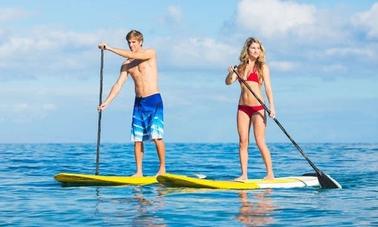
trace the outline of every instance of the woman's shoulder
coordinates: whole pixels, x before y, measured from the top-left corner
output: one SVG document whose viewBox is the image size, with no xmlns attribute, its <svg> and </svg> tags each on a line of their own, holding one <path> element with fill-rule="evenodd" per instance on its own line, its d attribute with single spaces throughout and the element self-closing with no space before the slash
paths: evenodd
<svg viewBox="0 0 378 227">
<path fill-rule="evenodd" d="M 264 71 L 268 70 L 269 72 L 269 65 L 267 63 L 263 63 L 262 66 L 261 66 L 263 71 Z"/>
</svg>

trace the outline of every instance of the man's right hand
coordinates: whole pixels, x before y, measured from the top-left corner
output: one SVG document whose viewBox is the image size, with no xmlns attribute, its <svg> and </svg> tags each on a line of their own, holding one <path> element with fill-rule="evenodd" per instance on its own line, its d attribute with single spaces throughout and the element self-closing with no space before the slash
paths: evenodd
<svg viewBox="0 0 378 227">
<path fill-rule="evenodd" d="M 98 44 L 98 48 L 103 50 L 107 50 L 108 49 L 108 45 L 106 43 L 102 42 Z"/>
</svg>

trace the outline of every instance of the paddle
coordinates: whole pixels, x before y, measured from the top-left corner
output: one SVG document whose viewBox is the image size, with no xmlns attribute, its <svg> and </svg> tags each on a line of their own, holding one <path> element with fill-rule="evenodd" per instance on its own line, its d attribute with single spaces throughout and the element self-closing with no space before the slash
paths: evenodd
<svg viewBox="0 0 378 227">
<path fill-rule="evenodd" d="M 98 175 L 99 173 L 99 160 L 100 148 L 101 130 L 101 124 L 102 112 L 100 109 L 98 112 L 98 123 L 97 140 L 96 159 L 96 168 L 95 175 Z M 102 101 L 103 82 L 103 73 L 104 55 L 104 51 L 105 50 L 101 49 L 101 56 L 100 75 L 100 84 L 99 101 L 99 105 L 101 105 Z"/>
<path fill-rule="evenodd" d="M 328 175 L 323 172 L 318 168 L 316 166 L 305 154 L 303 150 L 301 148 L 291 137 L 281 124 L 277 119 L 275 116 L 273 119 L 279 127 L 289 139 L 292 143 L 306 160 L 315 171 L 319 182 L 322 188 L 342 188 L 342 187 L 338 182 Z M 247 88 L 253 95 L 262 106 L 270 116 L 271 112 L 268 108 L 262 101 L 255 93 L 248 84 L 239 74 L 236 69 L 237 69 L 237 65 L 233 67 L 233 72 L 237 75 L 239 79 Z"/>
</svg>

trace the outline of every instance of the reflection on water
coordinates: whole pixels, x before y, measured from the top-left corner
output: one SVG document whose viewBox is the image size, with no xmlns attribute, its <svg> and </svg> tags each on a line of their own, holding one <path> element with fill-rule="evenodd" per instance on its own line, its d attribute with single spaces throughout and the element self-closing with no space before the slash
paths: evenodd
<svg viewBox="0 0 378 227">
<path fill-rule="evenodd" d="M 137 203 L 135 205 L 135 209 L 137 213 L 133 219 L 132 224 L 134 226 L 166 226 L 163 219 L 160 218 L 155 215 L 160 209 L 164 207 L 164 203 L 163 198 L 162 196 L 156 196 L 151 200 L 147 199 L 144 197 L 142 187 L 137 187 L 133 189 L 134 193 L 134 199 Z"/>
<path fill-rule="evenodd" d="M 144 188 L 142 187 L 134 187 L 130 188 L 132 194 L 126 194 L 125 197 L 119 198 L 105 198 L 111 196 L 105 192 L 101 192 L 101 189 L 107 189 L 100 187 L 96 189 L 96 208 L 95 212 L 96 216 L 102 216 L 105 223 L 109 223 L 115 224 L 117 219 L 122 219 L 126 220 L 132 226 L 146 226 L 159 227 L 166 226 L 164 220 L 156 215 L 164 207 L 164 203 L 163 196 L 157 195 L 153 196 L 153 198 L 149 198 L 144 194 L 151 196 L 151 191 L 143 192 Z M 116 210 L 112 210 L 116 207 Z"/>
<path fill-rule="evenodd" d="M 274 210 L 275 208 L 272 201 L 270 197 L 271 189 L 268 189 L 261 192 L 250 192 L 248 195 L 248 191 L 240 191 L 239 194 L 241 204 L 239 213 L 237 214 L 236 219 L 247 226 L 260 226 L 274 223 L 274 218 L 270 215 Z M 248 197 L 249 195 L 254 195 L 250 200 Z"/>
<path fill-rule="evenodd" d="M 273 213 L 277 206 L 275 206 L 271 197 L 272 189 L 268 189 L 255 191 L 250 190 L 248 191 L 231 191 L 215 189 L 181 188 L 159 187 L 157 191 L 157 197 L 160 197 L 160 201 L 165 201 L 161 198 L 164 197 L 169 201 L 169 204 L 174 204 L 171 200 L 179 199 L 184 193 L 188 198 L 198 198 L 191 201 L 197 204 L 201 204 L 205 207 L 216 206 L 215 204 L 218 203 L 218 197 L 224 197 L 222 204 L 230 204 L 227 209 L 231 208 L 231 212 L 235 214 L 235 220 L 246 226 L 262 226 L 276 223 L 273 217 Z M 216 211 L 209 215 L 209 212 L 204 212 L 207 214 L 200 213 L 189 215 L 187 213 L 197 212 L 201 212 L 200 208 L 193 211 L 191 206 L 183 206 L 189 211 L 184 214 L 176 210 L 175 215 L 187 218 L 192 217 L 191 222 L 196 223 L 201 226 L 203 224 L 197 222 L 205 218 L 215 219 L 219 218 Z M 165 209 L 165 204 L 161 202 L 161 210 Z M 232 206 L 232 205 L 236 198 L 237 200 L 236 206 Z M 192 218 L 197 215 L 198 219 L 194 219 Z M 227 194 L 232 196 L 223 196 Z M 221 210 L 226 208 L 223 207 Z"/>
</svg>

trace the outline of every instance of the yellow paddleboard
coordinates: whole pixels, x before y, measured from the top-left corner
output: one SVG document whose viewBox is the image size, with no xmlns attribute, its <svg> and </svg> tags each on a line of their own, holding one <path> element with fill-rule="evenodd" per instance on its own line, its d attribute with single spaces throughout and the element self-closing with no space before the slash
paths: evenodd
<svg viewBox="0 0 378 227">
<path fill-rule="evenodd" d="M 241 182 L 237 181 L 225 181 L 204 179 L 200 179 L 186 176 L 182 175 L 170 174 L 165 174 L 157 177 L 158 182 L 166 186 L 171 187 L 182 187 L 201 188 L 224 189 L 232 189 L 239 190 L 252 189 L 275 188 L 285 188 L 306 187 L 310 187 L 319 186 L 318 178 L 314 176 L 299 176 L 275 178 L 274 180 L 254 179 L 249 180 Z"/>
<path fill-rule="evenodd" d="M 151 184 L 158 183 L 155 176 L 136 177 L 126 176 L 116 176 L 94 175 L 88 174 L 68 173 L 60 173 L 54 176 L 56 180 L 64 185 L 121 185 L 147 185 Z"/>
</svg>

